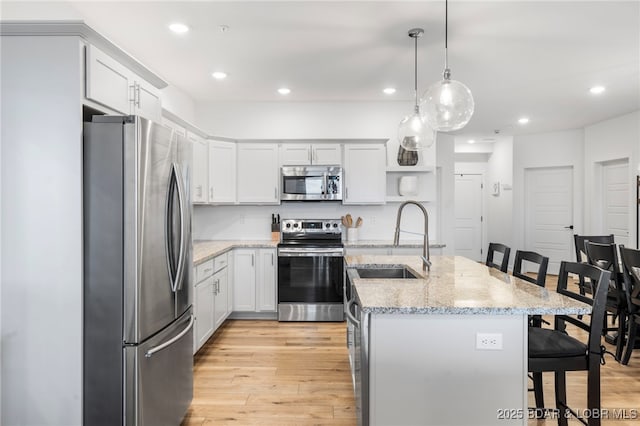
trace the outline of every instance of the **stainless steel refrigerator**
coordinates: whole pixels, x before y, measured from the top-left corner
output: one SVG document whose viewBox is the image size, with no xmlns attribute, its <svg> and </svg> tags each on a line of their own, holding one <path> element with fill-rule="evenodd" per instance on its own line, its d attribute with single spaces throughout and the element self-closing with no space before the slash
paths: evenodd
<svg viewBox="0 0 640 426">
<path fill-rule="evenodd" d="M 193 322 L 191 286 L 192 257 L 190 177 L 191 147 L 186 139 L 160 124 L 135 116 L 96 116 L 84 124 L 84 182 L 84 299 L 83 416 L 85 425 L 179 425 L 192 399 L 193 387 Z"/>
</svg>

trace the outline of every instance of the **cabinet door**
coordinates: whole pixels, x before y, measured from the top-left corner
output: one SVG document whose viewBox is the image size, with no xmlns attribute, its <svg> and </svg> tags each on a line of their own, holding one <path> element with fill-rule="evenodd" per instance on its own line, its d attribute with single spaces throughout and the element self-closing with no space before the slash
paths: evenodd
<svg viewBox="0 0 640 426">
<path fill-rule="evenodd" d="M 235 249 L 234 252 L 233 307 L 233 311 L 255 311 L 256 305 L 256 301 L 255 297 L 256 291 L 256 252 L 252 249 Z"/>
<path fill-rule="evenodd" d="M 209 159 L 208 163 L 209 167 L 208 180 L 208 199 L 210 203 L 234 203 L 236 200 L 236 144 L 232 142 L 216 141 L 209 141 Z"/>
<path fill-rule="evenodd" d="M 311 152 L 309 144 L 283 144 L 280 150 L 281 156 L 281 165 L 307 165 L 311 164 Z"/>
<path fill-rule="evenodd" d="M 238 144 L 237 151 L 238 158 L 237 167 L 238 165 L 237 173 L 238 203 L 244 203 L 271 204 L 279 204 L 278 182 L 279 178 L 278 157 L 277 145 L 265 143 L 257 143 L 253 144 Z"/>
<path fill-rule="evenodd" d="M 386 190 L 386 157 L 385 146 L 381 144 L 352 144 L 350 145 L 345 145 L 344 177 L 345 181 L 343 204 L 382 204 L 385 202 Z"/>
<path fill-rule="evenodd" d="M 341 148 L 340 144 L 316 144 L 312 146 L 312 163 L 316 165 L 342 165 L 342 159 Z"/>
<path fill-rule="evenodd" d="M 141 79 L 137 78 L 134 84 L 135 91 L 134 96 L 134 113 L 152 120 L 157 121 L 161 121 L 161 106 L 160 91 L 149 83 Z"/>
<path fill-rule="evenodd" d="M 213 333 L 214 329 L 214 278 L 210 277 L 195 285 L 194 306 L 195 315 L 196 319 L 195 323 L 194 342 L 194 353 L 201 348 Z"/>
<path fill-rule="evenodd" d="M 274 249 L 258 249 L 259 261 L 259 273 L 256 285 L 257 311 L 263 311 L 276 312 L 277 291 L 276 282 L 276 267 L 277 263 L 276 252 Z"/>
<path fill-rule="evenodd" d="M 208 200 L 208 165 L 209 149 L 207 141 L 196 135 L 189 133 L 188 138 L 193 143 L 193 164 L 192 187 L 192 203 L 206 203 Z"/>
<path fill-rule="evenodd" d="M 215 303 L 214 316 L 214 330 L 220 326 L 228 316 L 228 307 L 227 303 L 228 297 L 228 270 L 225 266 L 225 268 L 217 272 L 214 276 Z"/>
<path fill-rule="evenodd" d="M 131 71 L 102 51 L 91 45 L 86 46 L 86 98 L 106 106 L 123 114 L 129 114 L 131 110 L 131 103 L 133 88 L 129 86 L 133 84 Z"/>
</svg>

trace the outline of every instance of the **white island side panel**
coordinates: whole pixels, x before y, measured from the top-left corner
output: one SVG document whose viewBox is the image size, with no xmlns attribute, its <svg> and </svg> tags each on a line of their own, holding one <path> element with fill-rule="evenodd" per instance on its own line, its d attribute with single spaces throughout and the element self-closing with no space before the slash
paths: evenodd
<svg viewBox="0 0 640 426">
<path fill-rule="evenodd" d="M 522 315 L 386 315 L 372 315 L 370 331 L 370 425 L 377 425 L 514 425 L 525 425 L 527 417 L 526 375 L 527 371 L 527 316 Z M 503 341 L 503 350 L 476 350 L 476 333 L 501 333 Z M 509 410 L 507 416 L 516 418 L 500 419 L 501 410 Z"/>
</svg>

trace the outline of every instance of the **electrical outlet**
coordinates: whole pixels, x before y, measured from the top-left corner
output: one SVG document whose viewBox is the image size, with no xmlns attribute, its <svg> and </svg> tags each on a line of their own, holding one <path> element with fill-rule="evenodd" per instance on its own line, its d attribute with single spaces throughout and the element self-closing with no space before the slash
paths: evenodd
<svg viewBox="0 0 640 426">
<path fill-rule="evenodd" d="M 481 350 L 503 350 L 503 337 L 502 333 L 476 333 L 476 349 Z"/>
</svg>

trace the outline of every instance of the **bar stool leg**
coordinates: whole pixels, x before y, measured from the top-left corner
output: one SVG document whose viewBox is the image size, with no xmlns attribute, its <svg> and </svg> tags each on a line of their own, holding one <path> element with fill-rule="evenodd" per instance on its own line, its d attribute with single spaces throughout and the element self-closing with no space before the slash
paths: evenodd
<svg viewBox="0 0 640 426">
<path fill-rule="evenodd" d="M 565 416 L 567 406 L 566 399 L 566 373 L 563 371 L 555 371 L 555 381 L 556 407 L 559 411 L 558 418 L 558 426 L 568 426 L 568 416 Z"/>
<path fill-rule="evenodd" d="M 532 375 L 534 392 L 536 409 L 536 418 L 542 418 L 544 413 L 544 396 L 543 387 L 542 372 L 533 372 Z"/>
</svg>

